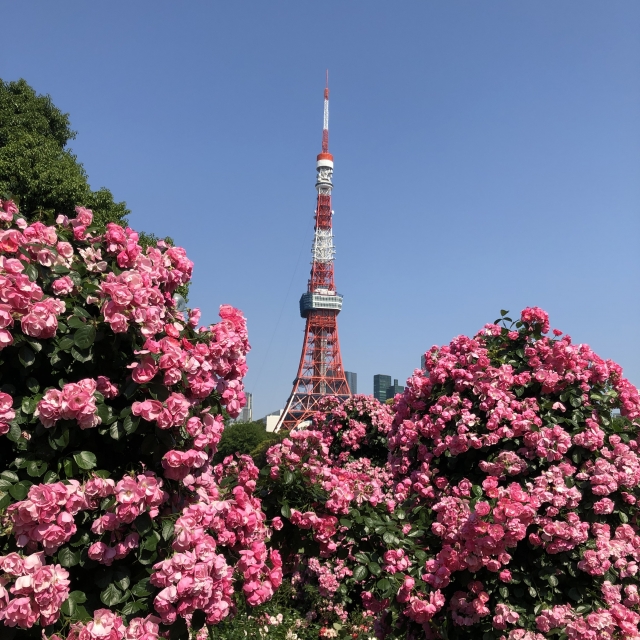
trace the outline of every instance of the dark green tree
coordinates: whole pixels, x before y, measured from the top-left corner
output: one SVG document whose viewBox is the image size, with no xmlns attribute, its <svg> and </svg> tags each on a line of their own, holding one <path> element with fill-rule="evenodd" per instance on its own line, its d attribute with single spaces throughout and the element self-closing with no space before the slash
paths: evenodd
<svg viewBox="0 0 640 640">
<path fill-rule="evenodd" d="M 257 448 L 264 442 L 277 443 L 279 440 L 278 434 L 271 433 L 266 431 L 265 425 L 261 422 L 254 421 L 255 422 L 243 422 L 232 423 L 227 426 L 224 431 L 219 444 L 217 453 L 214 459 L 215 462 L 220 462 L 227 456 L 237 453 L 254 455 L 254 452 L 259 455 L 263 452 Z"/>
<path fill-rule="evenodd" d="M 12 198 L 19 206 L 22 214 L 30 221 L 52 213 L 72 214 L 76 205 L 82 205 L 93 210 L 95 223 L 102 229 L 109 221 L 127 225 L 126 216 L 130 213 L 124 202 L 115 202 L 110 191 L 105 186 L 94 192 L 90 187 L 85 169 L 67 145 L 77 134 L 70 127 L 69 116 L 58 109 L 48 95 L 40 95 L 23 79 L 13 82 L 6 82 L 0 79 L 0 198 Z"/>
</svg>

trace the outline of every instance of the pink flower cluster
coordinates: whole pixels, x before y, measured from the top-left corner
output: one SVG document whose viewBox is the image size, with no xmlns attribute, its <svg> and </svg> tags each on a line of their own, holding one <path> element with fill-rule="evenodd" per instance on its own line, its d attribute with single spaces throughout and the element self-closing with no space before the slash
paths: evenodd
<svg viewBox="0 0 640 640">
<path fill-rule="evenodd" d="M 557 629 L 563 630 L 569 640 L 599 640 L 603 638 L 637 638 L 640 615 L 623 605 L 612 602 L 608 609 L 602 608 L 597 609 L 586 615 L 581 615 L 574 611 L 570 605 L 560 605 L 542 611 L 540 615 L 536 617 L 536 628 L 544 633 Z"/>
<path fill-rule="evenodd" d="M 19 319 L 23 333 L 31 337 L 45 339 L 53 337 L 56 333 L 58 326 L 58 316 L 65 311 L 65 302 L 55 297 L 45 298 L 42 288 L 25 274 L 25 263 L 33 262 L 49 268 L 59 265 L 67 266 L 68 260 L 73 254 L 73 249 L 69 243 L 59 240 L 55 226 L 48 227 L 39 221 L 29 225 L 21 218 L 17 218 L 15 223 L 18 228 L 11 228 L 0 231 L 0 294 L 0 349 L 12 344 L 13 338 L 10 330 L 14 325 L 14 321 Z M 2 208 L 2 222 L 13 222 L 14 214 L 18 213 L 17 207 L 10 201 L 3 201 Z"/>
<path fill-rule="evenodd" d="M 157 617 L 150 615 L 145 618 L 136 617 L 130 620 L 129 624 L 125 625 L 122 617 L 108 609 L 97 609 L 94 613 L 92 621 L 85 623 L 73 623 L 65 640 L 160 640 L 160 621 Z M 58 640 L 58 636 L 53 636 L 51 640 Z"/>
<path fill-rule="evenodd" d="M 73 366 L 64 367 L 71 382 L 33 393 L 37 421 L 30 418 L 32 404 L 21 402 L 21 443 L 33 440 L 34 450 L 52 434 L 46 431 L 64 420 L 75 421 L 81 431 L 99 426 L 104 413 L 118 417 L 117 425 L 70 436 L 85 443 L 111 438 L 116 441 L 158 428 L 166 431 L 159 457 L 144 461 L 161 469 L 163 480 L 143 466 L 119 478 L 93 477 L 31 485 L 26 498 L 8 506 L 4 523 L 18 546 L 47 556 L 57 552 L 82 527 L 83 537 L 77 550 L 103 565 L 136 565 L 132 552 L 143 544 L 139 516 L 147 513 L 157 530 L 157 519 L 179 515 L 168 557 L 164 541 L 157 546 L 160 560 L 154 568 L 153 581 L 158 588 L 154 604 L 161 617 L 136 618 L 128 623 L 109 609 L 97 610 L 91 622 L 70 624 L 68 640 L 155 640 L 160 635 L 159 624 L 203 609 L 210 624 L 220 621 L 232 609 L 234 588 L 239 580 L 248 604 L 259 605 L 271 598 L 282 581 L 282 562 L 277 551 L 268 549 L 266 542 L 272 530 L 266 526 L 260 500 L 254 495 L 258 470 L 248 456 L 213 467 L 212 460 L 225 425 L 220 406 L 234 418 L 246 402 L 242 380 L 247 371 L 246 356 L 250 348 L 245 320 L 240 311 L 225 304 L 220 309 L 220 323 L 196 330 L 200 310 L 178 311 L 172 296 L 176 288 L 189 282 L 193 267 L 184 250 L 161 241 L 143 250 L 136 232 L 110 223 L 103 235 L 97 235 L 91 211 L 79 206 L 73 219 L 59 215 L 54 226 L 23 221 L 13 203 L 0 202 L 0 350 L 13 344 L 19 331 L 30 338 L 49 339 L 65 333 L 53 346 L 74 356 Z M 33 598 L 28 592 L 28 579 L 18 576 L 21 613 L 13 610 L 18 606 L 3 592 L 1 603 L 9 606 L 5 621 L 18 620 L 20 615 L 49 626 L 55 608 L 48 609 L 36 584 Z M 137 346 L 116 384 L 104 375 L 94 375 L 92 365 L 105 355 L 104 336 L 128 333 L 115 340 L 120 353 Z M 79 333 L 78 319 L 89 319 L 86 325 L 96 327 L 95 342 L 88 360 L 77 359 L 70 345 L 80 343 L 90 332 Z M 0 434 L 8 433 L 16 419 L 13 396 L 4 392 L 0 394 Z M 52 351 L 44 349 L 30 372 L 39 382 L 37 369 Z M 159 383 L 170 389 L 161 402 L 155 394 Z M 108 459 L 100 450 L 93 450 L 101 468 Z M 84 475 L 78 451 L 68 451 Z M 132 400 L 131 416 L 127 416 L 127 403 L 119 388 Z M 0 576 L 1 587 L 8 593 L 10 581 Z M 21 600 L 33 599 L 31 609 Z M 66 362 L 62 352 L 57 362 Z M 116 381 L 117 370 L 109 373 Z"/>
<path fill-rule="evenodd" d="M 624 584 L 609 584 L 605 594 L 613 603 L 611 610 L 600 610 L 583 617 L 561 606 L 538 618 L 538 631 L 567 627 L 568 638 L 616 637 L 624 623 L 624 637 L 638 637 L 637 598 L 631 588 L 627 605 L 620 604 L 622 586 L 631 587 L 626 580 L 637 576 L 640 541 L 635 523 L 618 526 L 612 536 L 610 524 L 582 520 L 585 511 L 592 508 L 596 517 L 606 517 L 624 504 L 635 505 L 640 481 L 640 460 L 637 440 L 608 431 L 610 408 L 619 407 L 622 415 L 635 420 L 640 414 L 640 395 L 623 377 L 618 366 L 597 356 L 587 345 L 573 345 L 570 338 L 554 330 L 554 339 L 539 335 L 549 330 L 548 316 L 537 307 L 522 311 L 523 330 L 516 332 L 490 324 L 473 339 L 461 336 L 442 348 L 433 347 L 426 355 L 426 370 L 415 372 L 394 407 L 396 414 L 389 438 L 391 468 L 395 475 L 394 500 L 428 505 L 436 517 L 430 528 L 440 543 L 430 545 L 434 556 L 426 560 L 423 580 L 436 591 L 458 582 L 458 573 L 467 571 L 498 584 L 512 581 L 513 550 L 526 541 L 550 554 L 572 553 L 578 568 L 592 576 L 604 576 L 611 568 Z M 447 605 L 454 623 L 463 627 L 476 624 L 493 612 L 493 628 L 504 630 L 509 624 L 518 625 L 519 616 L 507 603 L 492 603 L 491 590 L 478 580 L 455 592 Z M 452 483 L 443 461 L 474 451 L 475 466 L 461 467 L 462 476 Z M 523 363 L 495 361 L 494 353 L 519 347 Z M 397 601 L 406 602 L 415 586 L 411 577 L 401 586 Z M 535 638 L 533 630 L 513 629 L 508 639 Z M 601 398 L 607 394 L 618 401 L 603 406 Z M 577 465 L 569 458 L 577 448 L 580 452 Z M 548 616 L 559 616 L 559 622 L 545 622 Z"/>
<path fill-rule="evenodd" d="M 320 410 L 316 418 L 315 427 L 331 438 L 332 451 L 337 454 L 341 461 L 347 460 L 351 456 L 358 456 L 363 447 L 369 455 L 371 448 L 376 446 L 375 441 L 386 437 L 390 430 L 393 420 L 393 415 L 389 406 L 378 402 L 372 397 L 361 395 L 355 395 L 341 403 L 335 397 L 329 396 L 324 397 L 319 404 Z"/>
<path fill-rule="evenodd" d="M 27 499 L 8 506 L 7 513 L 13 525 L 13 532 L 19 547 L 35 550 L 39 543 L 47 555 L 55 553 L 60 546 L 69 540 L 77 530 L 74 517 L 86 504 L 80 485 L 77 481 L 71 481 L 68 485 L 61 482 L 47 484 L 33 485 L 29 488 Z"/>
<path fill-rule="evenodd" d="M 188 617 L 197 609 L 204 611 L 209 624 L 217 623 L 229 614 L 232 605 L 234 568 L 228 564 L 224 554 L 215 552 L 220 547 L 227 547 L 234 550 L 240 557 L 235 569 L 242 574 L 244 581 L 243 590 L 248 603 L 253 606 L 263 603 L 270 599 L 282 580 L 282 564 L 278 552 L 273 550 L 269 553 L 264 542 L 268 534 L 260 501 L 252 495 L 258 471 L 248 456 L 244 456 L 236 462 L 229 458 L 215 469 L 215 477 L 210 474 L 208 465 L 196 476 L 190 479 L 189 484 L 196 489 L 199 500 L 185 507 L 176 522 L 172 546 L 176 553 L 154 566 L 150 582 L 161 589 L 154 601 L 156 610 L 164 623 L 172 623 L 178 615 Z M 238 483 L 226 499 L 221 499 L 219 483 L 224 476 L 237 477 Z M 266 565 L 270 559 L 272 567 Z"/>
<path fill-rule="evenodd" d="M 132 411 L 133 415 L 141 417 L 150 422 L 156 422 L 157 426 L 162 429 L 169 429 L 173 427 L 182 426 L 188 418 L 191 404 L 181 393 L 173 392 L 164 403 L 151 399 L 140 402 L 134 402 L 132 406 Z"/>
<path fill-rule="evenodd" d="M 76 420 L 81 430 L 95 427 L 102 422 L 98 415 L 95 394 L 97 390 L 97 381 L 90 378 L 86 378 L 76 383 L 66 383 L 61 390 L 53 389 L 48 389 L 38 404 L 34 415 L 40 418 L 40 422 L 47 428 L 53 427 L 57 421 L 63 419 Z M 108 379 L 103 378 L 103 385 L 105 380 L 109 383 Z"/>
<path fill-rule="evenodd" d="M 45 565 L 43 553 L 35 553 L 28 556 L 22 556 L 17 553 L 11 553 L 0 557 L 0 618 L 6 626 L 27 629 L 38 623 L 44 627 L 55 623 L 59 618 L 61 605 L 69 596 L 69 573 L 59 565 Z"/>
<path fill-rule="evenodd" d="M 246 354 L 249 349 L 245 320 L 239 311 L 224 304 L 220 309 L 221 322 L 210 327 L 210 340 L 192 344 L 186 340 L 178 341 L 179 334 L 174 325 L 165 325 L 164 329 L 168 335 L 159 341 L 149 338 L 145 341 L 144 349 L 138 352 L 140 358 L 129 366 L 132 370 L 132 379 L 139 384 L 149 383 L 162 371 L 163 385 L 172 386 L 185 379 L 189 397 L 194 402 L 208 396 L 213 390 L 217 390 L 229 414 L 236 417 L 246 401 L 241 380 L 247 371 Z M 150 421 L 157 420 L 159 428 L 169 428 L 164 425 L 174 426 L 175 420 L 168 415 L 163 415 L 159 401 L 149 400 L 142 403 L 135 403 L 137 414 Z M 170 398 L 185 397 L 174 393 Z"/>
<path fill-rule="evenodd" d="M 10 429 L 10 423 L 15 417 L 15 412 L 13 409 L 13 399 L 10 394 L 0 392 L 0 435 L 6 434 Z"/>
<path fill-rule="evenodd" d="M 111 510 L 95 519 L 91 527 L 92 532 L 99 535 L 109 532 L 109 537 L 114 546 L 109 546 L 100 540 L 89 547 L 89 554 L 91 558 L 107 565 L 118 559 L 126 556 L 130 551 L 138 546 L 138 533 L 132 532 L 128 533 L 123 525 L 131 524 L 139 514 L 146 512 L 152 517 L 158 516 L 160 506 L 169 498 L 162 488 L 162 482 L 151 473 L 147 472 L 136 477 L 126 476 L 116 484 L 113 480 L 95 477 L 81 485 L 78 481 L 70 480 L 68 485 L 61 482 L 31 486 L 26 500 L 13 503 L 7 510 L 18 546 L 33 550 L 40 544 L 47 555 L 55 553 L 61 545 L 69 541 L 77 530 L 74 517 L 78 512 L 98 510 L 101 499 L 113 496 L 115 501 Z"/>
<path fill-rule="evenodd" d="M 329 494 L 325 505 L 326 509 L 333 514 L 347 514 L 352 507 L 366 501 L 373 505 L 389 502 L 392 511 L 394 503 L 389 492 L 391 474 L 383 468 L 375 466 L 366 458 L 344 463 L 345 458 L 340 454 L 333 459 L 329 452 L 334 436 L 318 431 L 303 430 L 293 432 L 278 445 L 271 448 L 267 453 L 267 462 L 271 465 L 270 478 L 277 479 L 287 469 L 297 468 L 310 484 L 316 484 Z"/>
</svg>

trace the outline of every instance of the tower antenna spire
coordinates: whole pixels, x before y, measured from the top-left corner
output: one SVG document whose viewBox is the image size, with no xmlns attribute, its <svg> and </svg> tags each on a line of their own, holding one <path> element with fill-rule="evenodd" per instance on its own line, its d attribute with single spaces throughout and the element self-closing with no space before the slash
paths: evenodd
<svg viewBox="0 0 640 640">
<path fill-rule="evenodd" d="M 337 316 L 342 307 L 342 297 L 336 290 L 334 279 L 334 258 L 335 252 L 332 233 L 332 192 L 333 156 L 328 150 L 328 108 L 329 94 L 327 70 L 324 98 L 324 121 L 321 153 L 317 155 L 316 176 L 317 204 L 316 208 L 311 272 L 307 290 L 300 299 L 300 314 L 306 321 L 302 353 L 296 378 L 293 384 L 293 389 L 275 430 L 291 429 L 308 422 L 319 408 L 322 398 L 329 395 L 344 399 L 351 395 L 343 368 L 338 335 Z"/>
<path fill-rule="evenodd" d="M 322 153 L 328 153 L 328 146 L 329 124 L 329 96 L 328 73 L 328 68 L 326 71 L 326 86 L 324 92 L 324 111 L 323 126 L 322 149 Z"/>
</svg>

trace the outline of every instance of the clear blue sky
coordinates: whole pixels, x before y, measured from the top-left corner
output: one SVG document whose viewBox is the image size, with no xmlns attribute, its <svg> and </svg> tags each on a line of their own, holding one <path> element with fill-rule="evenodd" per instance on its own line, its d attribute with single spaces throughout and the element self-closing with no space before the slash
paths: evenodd
<svg viewBox="0 0 640 640">
<path fill-rule="evenodd" d="M 131 226 L 174 238 L 197 264 L 190 302 L 202 309 L 204 322 L 215 321 L 220 303 L 235 304 L 247 314 L 252 346 L 246 388 L 254 393 L 256 416 L 281 407 L 289 394 L 300 354 L 304 327 L 297 306 L 308 277 L 315 196 L 315 156 L 320 150 L 324 72 L 331 69 L 331 149 L 335 156 L 334 227 L 337 248 L 336 281 L 345 301 L 338 323 L 345 367 L 358 373 L 360 391 L 372 392 L 372 374 L 386 373 L 403 380 L 418 366 L 422 352 L 461 333 L 472 333 L 506 309 L 538 305 L 550 312 L 552 324 L 621 364 L 632 381 L 640 385 L 640 6 L 638 0 L 384 2 L 374 1 L 327 2 L 3 1 L 0 5 L 5 36 L 0 58 L 0 78 L 24 79 L 68 113 L 79 134 L 72 147 L 86 167 L 93 187 L 107 186 L 132 209 Z"/>
</svg>

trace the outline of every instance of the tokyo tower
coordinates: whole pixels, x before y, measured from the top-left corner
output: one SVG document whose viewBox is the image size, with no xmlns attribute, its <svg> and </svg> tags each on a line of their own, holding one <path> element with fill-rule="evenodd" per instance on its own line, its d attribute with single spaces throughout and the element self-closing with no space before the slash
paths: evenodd
<svg viewBox="0 0 640 640">
<path fill-rule="evenodd" d="M 317 175 L 316 182 L 317 198 L 311 272 L 306 293 L 300 299 L 300 314 L 306 321 L 302 352 L 296 378 L 293 384 L 293 389 L 275 430 L 285 429 L 289 430 L 309 420 L 318 409 L 318 403 L 323 396 L 331 395 L 344 399 L 351 395 L 343 368 L 338 335 L 337 316 L 342 306 L 342 296 L 336 292 L 334 280 L 334 261 L 335 249 L 333 244 L 331 195 L 332 191 L 333 157 L 328 150 L 329 90 L 327 73 L 327 85 L 324 91 L 324 118 L 322 138 L 322 151 L 317 157 L 316 167 Z"/>
</svg>

